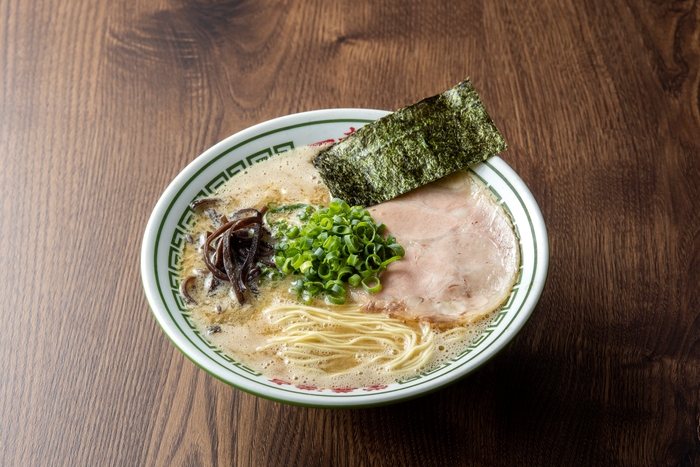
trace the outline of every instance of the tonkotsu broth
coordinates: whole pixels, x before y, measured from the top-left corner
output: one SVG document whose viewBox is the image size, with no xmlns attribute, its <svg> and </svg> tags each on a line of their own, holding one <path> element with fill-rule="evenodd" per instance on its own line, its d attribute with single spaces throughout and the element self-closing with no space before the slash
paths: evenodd
<svg viewBox="0 0 700 467">
<path fill-rule="evenodd" d="M 426 324 L 387 317 L 378 313 L 364 313 L 361 320 L 371 327 L 398 326 L 407 333 L 414 332 L 418 340 L 432 349 L 432 354 L 417 367 L 404 372 L 388 371 L 381 352 L 395 353 L 396 349 L 388 347 L 373 353 L 361 350 L 342 358 L 325 351 L 316 353 L 301 366 L 295 366 L 294 360 L 285 356 L 289 343 L 271 345 L 270 341 L 283 337 L 281 329 L 271 324 L 280 318 L 284 321 L 286 312 L 275 308 L 284 305 L 299 306 L 295 296 L 287 292 L 292 278 L 288 278 L 272 287 L 263 284 L 258 295 L 247 293 L 245 305 L 241 306 L 229 294 L 230 285 L 224 282 L 210 295 L 205 288 L 204 262 L 198 244 L 186 243 L 183 254 L 182 280 L 194 274 L 197 278 L 187 290 L 197 303 L 188 305 L 194 323 L 211 341 L 238 362 L 271 378 L 309 387 L 366 387 L 389 384 L 435 367 L 460 353 L 488 325 L 495 313 L 466 326 L 457 326 L 448 331 L 441 331 Z M 218 213 L 228 215 L 239 209 L 249 207 L 260 208 L 271 201 L 279 205 L 299 203 L 327 206 L 331 197 L 311 161 L 322 147 L 302 147 L 273 157 L 257 164 L 232 178 L 213 195 L 224 201 L 213 206 Z M 191 235 L 195 240 L 204 232 L 217 230 L 211 219 L 203 213 L 198 213 Z M 333 340 L 339 335 L 347 335 L 352 329 L 322 324 Z M 332 310 L 339 310 L 335 305 L 326 305 L 322 299 L 318 299 L 311 305 Z M 349 344 L 339 345 L 339 351 L 348 352 Z M 302 326 L 303 319 L 294 325 Z"/>
</svg>

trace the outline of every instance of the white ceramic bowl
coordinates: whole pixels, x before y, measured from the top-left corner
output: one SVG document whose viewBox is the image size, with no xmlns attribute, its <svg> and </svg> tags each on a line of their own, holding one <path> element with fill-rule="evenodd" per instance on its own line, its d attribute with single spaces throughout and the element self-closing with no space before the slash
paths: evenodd
<svg viewBox="0 0 700 467">
<path fill-rule="evenodd" d="M 498 156 L 471 168 L 501 201 L 511 216 L 521 243 L 521 269 L 519 279 L 510 298 L 485 332 L 457 357 L 430 371 L 403 382 L 390 384 L 386 387 L 309 389 L 266 377 L 245 367 L 209 343 L 206 337 L 197 331 L 183 305 L 178 289 L 178 270 L 186 230 L 193 219 L 188 203 L 203 194 L 209 194 L 223 183 L 252 164 L 294 147 L 325 141 L 336 141 L 365 124 L 385 115 L 386 111 L 362 109 L 330 109 L 295 114 L 261 123 L 229 137 L 203 153 L 187 166 L 168 187 L 156 205 L 147 226 L 142 248 L 141 267 L 144 289 L 153 314 L 166 334 L 183 353 L 206 372 L 235 387 L 258 396 L 295 405 L 350 408 L 383 405 L 413 398 L 436 390 L 456 381 L 475 370 L 507 345 L 529 318 L 539 299 L 547 276 L 549 252 L 546 228 L 540 211 L 528 188 L 512 169 Z"/>
</svg>

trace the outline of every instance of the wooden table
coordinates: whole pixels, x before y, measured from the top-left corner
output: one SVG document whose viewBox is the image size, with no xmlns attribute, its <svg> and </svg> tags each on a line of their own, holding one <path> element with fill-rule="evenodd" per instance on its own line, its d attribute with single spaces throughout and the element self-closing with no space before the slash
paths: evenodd
<svg viewBox="0 0 700 467">
<path fill-rule="evenodd" d="M 0 466 L 207 465 L 276 466 L 515 465 L 700 466 L 700 7 L 699 1 L 547 0 L 327 2 L 318 0 L 256 1 L 132 0 L 46 1 L 0 0 L 0 263 L 2 267 L 0 347 Z M 184 357 L 167 339 L 152 316 L 142 290 L 138 263 L 142 237 L 150 212 L 165 187 L 187 163 L 216 142 L 255 123 L 286 114 L 330 107 L 398 108 L 446 89 L 470 76 L 511 148 L 501 156 L 520 174 L 540 203 L 550 234 L 551 261 L 548 285 L 532 318 L 510 346 L 479 371 L 440 392 L 393 406 L 359 410 L 326 410 L 294 407 L 256 398 L 212 378 Z"/>
</svg>

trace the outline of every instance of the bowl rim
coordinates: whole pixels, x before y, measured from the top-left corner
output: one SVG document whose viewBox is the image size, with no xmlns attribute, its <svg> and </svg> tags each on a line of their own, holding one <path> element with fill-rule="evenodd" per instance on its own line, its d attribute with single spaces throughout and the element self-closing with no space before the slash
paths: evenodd
<svg viewBox="0 0 700 467">
<path fill-rule="evenodd" d="M 543 291 L 548 271 L 549 249 L 547 232 L 541 212 L 531 192 L 517 174 L 497 155 L 482 164 L 499 173 L 519 198 L 528 215 L 535 248 L 539 249 L 532 280 L 520 313 L 512 319 L 499 338 L 490 344 L 492 348 L 461 364 L 466 367 L 426 381 L 419 386 L 404 387 L 391 391 L 376 391 L 359 399 L 338 393 L 325 400 L 316 394 L 303 394 L 272 390 L 280 389 L 231 380 L 202 362 L 200 357 L 189 352 L 183 342 L 180 330 L 166 316 L 159 283 L 155 258 L 160 235 L 171 208 L 186 186 L 216 160 L 250 141 L 289 129 L 316 124 L 321 120 L 328 121 L 368 123 L 390 112 L 381 110 L 354 108 L 338 108 L 302 112 L 275 118 L 244 129 L 220 141 L 202 153 L 181 170 L 161 195 L 152 212 L 145 229 L 141 253 L 141 268 L 142 283 L 149 306 L 160 327 L 176 348 L 200 368 L 220 380 L 236 388 L 260 397 L 293 405 L 330 408 L 358 408 L 390 404 L 422 396 L 440 389 L 459 380 L 472 373 L 506 347 L 529 319 Z"/>
</svg>

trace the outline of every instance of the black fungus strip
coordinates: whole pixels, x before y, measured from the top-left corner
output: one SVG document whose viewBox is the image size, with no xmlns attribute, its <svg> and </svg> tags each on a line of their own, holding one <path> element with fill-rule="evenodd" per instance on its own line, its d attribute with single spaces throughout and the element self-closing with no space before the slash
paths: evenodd
<svg viewBox="0 0 700 467">
<path fill-rule="evenodd" d="M 212 259 L 212 263 L 220 271 L 224 272 L 223 261 L 223 241 L 219 239 L 216 250 Z"/>
<path fill-rule="evenodd" d="M 261 212 L 254 208 L 244 208 L 237 211 L 230 215 L 231 218 L 235 219 L 239 219 L 244 216 L 255 217 L 259 216 Z"/>
<path fill-rule="evenodd" d="M 236 261 L 233 250 L 231 248 L 231 240 L 230 231 L 228 231 L 224 234 L 223 243 L 223 261 L 227 277 L 231 285 L 239 304 L 243 304 L 245 300 L 244 296 L 239 284 L 239 276 L 240 272 L 236 266 Z"/>
<path fill-rule="evenodd" d="M 222 216 L 223 225 L 207 236 L 203 246 L 203 258 L 208 270 L 212 275 L 212 288 L 217 280 L 229 282 L 236 299 L 240 304 L 244 304 L 246 291 L 252 286 L 254 293 L 257 289 L 252 282 L 261 275 L 262 269 L 255 263 L 260 263 L 272 268 L 276 268 L 275 262 L 269 258 L 275 253 L 273 244 L 263 240 L 263 236 L 271 234 L 263 225 L 264 214 L 267 210 L 266 206 L 261 209 L 247 208 L 239 210 L 230 216 L 233 220 L 228 220 L 226 216 Z"/>
<path fill-rule="evenodd" d="M 217 268 L 216 264 L 212 262 L 209 251 L 210 243 L 209 239 L 204 243 L 203 253 L 203 257 L 205 264 L 211 273 L 217 278 L 224 280 L 228 280 L 228 276 L 223 272 Z M 217 255 L 217 259 L 222 257 L 224 255 Z"/>
<path fill-rule="evenodd" d="M 261 273 L 261 269 L 259 265 L 257 265 L 251 269 L 247 276 L 248 280 L 249 281 L 253 280 L 258 277 Z"/>
<path fill-rule="evenodd" d="M 258 246 L 260 242 L 261 232 L 261 223 L 253 224 L 253 234 L 252 241 L 245 260 L 241 268 L 241 278 L 247 278 L 249 271 L 253 264 L 258 250 Z"/>
<path fill-rule="evenodd" d="M 205 284 L 206 290 L 209 295 L 212 295 L 221 282 L 220 280 L 213 276 L 214 275 L 210 273 L 206 276 L 205 280 Z"/>
<path fill-rule="evenodd" d="M 234 220 L 228 222 L 219 228 L 205 240 L 203 257 L 208 269 L 218 278 L 224 280 L 228 280 L 227 275 L 215 266 L 217 265 L 212 262 L 210 254 L 210 246 L 213 241 L 227 231 L 232 229 L 237 230 L 254 222 L 258 219 L 258 216 L 252 216 L 246 218 Z"/>
<path fill-rule="evenodd" d="M 258 255 L 261 256 L 269 256 L 273 255 L 275 251 L 273 245 L 267 242 L 261 240 L 261 241 L 258 248 Z"/>
<path fill-rule="evenodd" d="M 198 303 L 192 297 L 189 293 L 188 289 L 189 283 L 195 279 L 195 276 L 189 276 L 180 282 L 180 293 L 186 302 L 193 304 Z"/>
<path fill-rule="evenodd" d="M 195 200 L 190 203 L 190 208 L 195 209 L 199 208 L 200 207 L 205 207 L 210 205 L 219 203 L 222 200 L 219 198 L 201 198 Z"/>
</svg>

